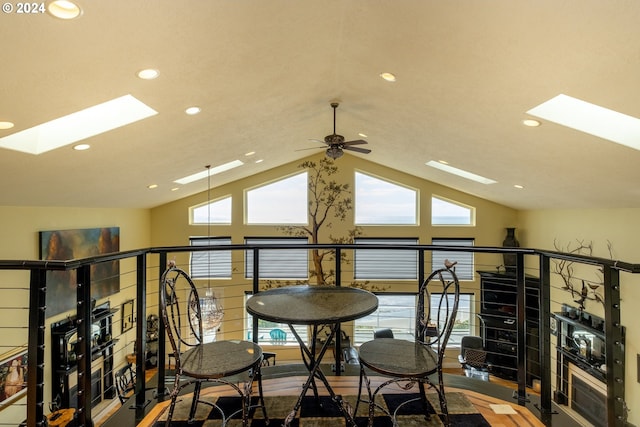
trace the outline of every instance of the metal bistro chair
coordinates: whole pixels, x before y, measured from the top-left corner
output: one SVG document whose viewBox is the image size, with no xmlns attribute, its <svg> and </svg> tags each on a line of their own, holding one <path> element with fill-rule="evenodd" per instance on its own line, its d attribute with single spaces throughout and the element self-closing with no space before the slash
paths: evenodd
<svg viewBox="0 0 640 427">
<path fill-rule="evenodd" d="M 171 401 L 165 426 L 169 427 L 180 391 L 188 385 L 194 384 L 193 398 L 189 415 L 189 422 L 193 421 L 198 403 L 206 404 L 215 408 L 220 413 L 223 427 L 235 415 L 241 412 L 243 426 L 248 427 L 249 411 L 255 406 L 251 406 L 251 397 L 254 378 L 258 381 L 259 403 L 268 424 L 268 419 L 264 403 L 260 368 L 263 358 L 262 350 L 257 344 L 246 341 L 218 341 L 203 343 L 203 326 L 201 308 L 197 290 L 191 278 L 171 261 L 168 268 L 162 275 L 160 293 L 162 314 L 175 360 L 175 371 L 174 386 L 170 393 Z M 199 399 L 203 382 L 212 382 L 225 384 L 231 387 L 240 395 L 242 403 L 241 408 L 228 415 L 215 403 Z M 180 300 L 179 294 L 188 296 L 185 302 Z M 188 377 L 186 381 L 181 381 L 181 377 Z"/>
<path fill-rule="evenodd" d="M 394 427 L 397 423 L 396 416 L 400 408 L 410 402 L 421 400 L 424 408 L 425 418 L 429 419 L 428 406 L 425 391 L 425 384 L 436 390 L 445 425 L 450 425 L 443 380 L 442 363 L 445 356 L 445 349 L 454 325 L 458 307 L 460 287 L 458 279 L 453 269 L 454 263 L 446 261 L 445 268 L 434 271 L 420 286 L 416 311 L 416 341 L 390 338 L 376 338 L 361 345 L 359 351 L 360 369 L 360 387 L 355 412 L 360 402 L 369 403 L 369 427 L 373 426 L 374 414 L 376 407 L 394 419 Z M 410 389 L 418 383 L 420 398 L 410 399 L 400 404 L 392 414 L 384 407 L 376 403 L 376 398 L 383 388 L 391 384 L 397 384 L 404 390 Z M 373 391 L 366 370 L 392 378 L 385 381 Z M 430 293 L 439 293 L 438 304 L 432 307 Z M 368 400 L 362 399 L 362 386 L 367 388 Z M 429 378 L 437 373 L 437 382 Z"/>
</svg>

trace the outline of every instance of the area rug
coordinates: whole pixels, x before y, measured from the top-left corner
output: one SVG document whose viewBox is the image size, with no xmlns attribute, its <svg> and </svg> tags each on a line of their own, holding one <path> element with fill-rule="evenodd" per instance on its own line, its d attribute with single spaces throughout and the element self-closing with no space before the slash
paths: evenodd
<svg viewBox="0 0 640 427">
<path fill-rule="evenodd" d="M 339 427 L 346 426 L 346 422 L 340 411 L 328 396 L 320 396 L 320 406 L 314 397 L 306 396 L 296 418 L 291 424 L 292 427 Z M 426 420 L 422 410 L 422 405 L 419 400 L 405 405 L 397 412 L 398 427 L 429 427 L 444 426 L 436 393 L 427 393 L 430 418 Z M 490 425 L 462 392 L 446 393 L 451 423 L 454 427 L 490 427 Z M 194 421 L 190 423 L 186 421 L 191 403 L 189 396 L 177 402 L 171 425 L 177 427 L 218 427 L 222 424 L 219 412 L 207 405 L 199 404 Z M 271 427 L 280 427 L 297 400 L 297 396 L 268 396 L 264 398 Z M 417 398 L 418 394 L 386 394 L 378 397 L 378 403 L 393 413 L 400 404 L 408 399 Z M 231 413 L 240 408 L 240 397 L 219 397 L 216 402 L 227 413 Z M 250 427 L 266 427 L 262 411 L 260 408 L 251 410 Z M 375 410 L 374 427 L 393 427 L 392 420 L 381 411 Z M 355 420 L 358 427 L 367 426 L 368 409 L 366 405 L 360 404 Z M 241 417 L 238 415 L 228 422 L 229 427 L 242 427 Z M 164 427 L 167 416 L 166 412 L 155 422 L 155 427 Z M 343 396 L 344 400 L 355 406 L 355 396 Z"/>
</svg>

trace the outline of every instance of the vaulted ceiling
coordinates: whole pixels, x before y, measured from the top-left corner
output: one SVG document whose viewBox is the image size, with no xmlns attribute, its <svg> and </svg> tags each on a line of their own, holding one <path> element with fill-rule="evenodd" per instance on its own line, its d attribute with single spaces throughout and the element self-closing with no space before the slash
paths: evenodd
<svg viewBox="0 0 640 427">
<path fill-rule="evenodd" d="M 1 204 L 23 206 L 153 207 L 206 189 L 206 180 L 178 186 L 174 180 L 236 159 L 244 165 L 215 176 L 216 186 L 308 156 L 318 144 L 308 139 L 322 139 L 333 131 L 331 101 L 339 101 L 336 130 L 348 140 L 365 138 L 372 153 L 354 155 L 518 209 L 640 207 L 640 151 L 544 120 L 538 128 L 522 126 L 528 110 L 562 93 L 632 116 L 640 118 L 640 2 L 630 0 L 452 1 L 430 0 L 326 0 L 320 1 L 252 0 L 166 1 L 78 0 L 83 15 L 73 20 L 61 20 L 44 13 L 28 14 L 4 13 L 0 22 L 0 121 L 14 122 L 14 128 L 0 130 L 1 138 L 65 115 L 129 94 L 158 112 L 155 116 L 85 139 L 91 149 L 77 152 L 69 145 L 37 155 L 0 147 Z M 447 161 L 450 165 L 497 181 L 487 186 L 424 165 L 431 161 Z M 135 73 L 146 68 L 158 69 L 158 79 L 142 80 Z M 194 104 L 203 110 L 193 117 L 183 111 Z M 382 80 L 381 72 L 395 73 L 396 82 Z"/>
</svg>

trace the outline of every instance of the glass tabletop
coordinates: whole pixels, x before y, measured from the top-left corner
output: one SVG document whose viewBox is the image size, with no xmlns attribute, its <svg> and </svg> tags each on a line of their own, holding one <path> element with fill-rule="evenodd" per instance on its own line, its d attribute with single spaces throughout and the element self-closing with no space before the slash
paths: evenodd
<svg viewBox="0 0 640 427">
<path fill-rule="evenodd" d="M 345 322 L 369 315 L 378 308 L 378 298 L 372 293 L 358 288 L 312 285 L 298 285 L 271 289 L 254 294 L 247 302 L 247 311 L 251 314 L 264 320 L 280 323 L 297 324 L 321 324 Z"/>
</svg>

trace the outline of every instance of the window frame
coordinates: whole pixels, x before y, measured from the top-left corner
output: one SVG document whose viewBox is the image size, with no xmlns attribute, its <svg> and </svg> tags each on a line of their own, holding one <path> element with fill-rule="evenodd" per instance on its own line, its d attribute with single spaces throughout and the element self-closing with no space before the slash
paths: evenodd
<svg viewBox="0 0 640 427">
<path fill-rule="evenodd" d="M 206 225 L 210 224 L 225 225 L 231 225 L 233 216 L 233 197 L 230 195 L 226 195 L 211 201 L 209 201 L 193 206 L 189 207 L 189 217 L 190 225 Z M 195 216 L 195 211 L 201 208 L 205 208 L 210 205 L 212 206 L 219 203 L 227 201 L 229 199 L 229 219 L 222 221 L 210 221 L 210 218 L 214 218 L 216 215 L 207 216 L 207 220 L 202 222 L 196 221 Z"/>
<path fill-rule="evenodd" d="M 411 187 L 407 185 L 396 182 L 392 180 L 361 171 L 355 169 L 354 174 L 354 225 L 359 226 L 418 226 L 420 222 L 420 214 L 419 210 L 420 202 L 420 193 L 419 189 Z M 358 175 L 360 175 L 380 181 L 391 186 L 413 192 L 414 196 L 413 216 L 413 222 L 381 222 L 377 221 L 367 222 L 358 222 L 358 215 L 359 207 L 361 204 L 358 200 L 358 194 L 359 186 L 357 185 L 358 179 Z"/>
<path fill-rule="evenodd" d="M 432 194 L 431 199 L 431 207 L 430 205 L 431 215 L 430 222 L 432 226 L 437 227 L 475 227 L 476 223 L 476 207 L 438 195 Z M 446 203 L 470 210 L 470 214 L 469 223 L 440 223 L 434 222 L 434 214 L 433 203 L 434 199 L 436 199 Z"/>
<path fill-rule="evenodd" d="M 284 225 L 308 225 L 309 221 L 308 203 L 309 199 L 308 188 L 309 174 L 307 170 L 279 178 L 244 190 L 244 223 L 251 226 L 260 225 L 267 225 L 271 226 Z M 281 219 L 274 221 L 255 221 L 250 219 L 251 215 L 252 203 L 250 200 L 251 193 L 293 178 L 299 177 L 305 175 L 304 196 L 304 200 L 300 201 L 292 200 L 286 202 L 274 200 L 272 196 L 268 207 L 286 206 L 290 207 L 295 205 L 295 203 L 300 203 L 299 209 L 304 212 L 303 217 L 300 222 Z"/>
</svg>

